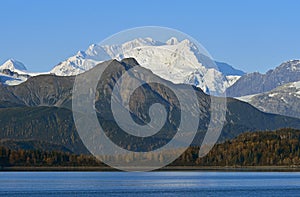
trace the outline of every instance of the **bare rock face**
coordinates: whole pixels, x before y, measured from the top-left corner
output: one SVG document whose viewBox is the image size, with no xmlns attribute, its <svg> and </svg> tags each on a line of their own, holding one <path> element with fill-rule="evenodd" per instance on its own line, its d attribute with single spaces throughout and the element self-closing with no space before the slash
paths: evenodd
<svg viewBox="0 0 300 197">
<path fill-rule="evenodd" d="M 300 118 L 300 81 L 296 82 L 294 82 L 283 85 L 276 88 L 268 92 L 262 93 L 254 96 L 249 99 L 249 103 L 261 110 L 265 112 L 284 115 L 293 117 Z"/>
<path fill-rule="evenodd" d="M 40 76 L 33 77 L 29 79 L 25 82 L 19 85 L 15 86 L 4 86 L 0 87 L 1 94 L 0 97 L 0 102 L 10 102 L 21 105 L 28 106 L 55 106 L 59 107 L 66 103 L 71 97 L 73 82 L 75 77 L 62 77 L 51 75 L 38 75 Z"/>
<path fill-rule="evenodd" d="M 237 97 L 261 93 L 269 91 L 279 86 L 292 82 L 300 81 L 300 60 L 292 60 L 282 64 L 273 70 L 269 70 L 266 74 L 261 74 L 256 72 L 247 74 L 243 76 L 235 83 L 226 90 L 227 96 L 233 97 Z"/>
</svg>

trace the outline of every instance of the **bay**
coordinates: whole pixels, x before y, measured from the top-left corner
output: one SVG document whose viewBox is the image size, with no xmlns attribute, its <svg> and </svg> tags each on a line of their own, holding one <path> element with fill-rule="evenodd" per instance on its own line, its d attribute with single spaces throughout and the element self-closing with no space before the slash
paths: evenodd
<svg viewBox="0 0 300 197">
<path fill-rule="evenodd" d="M 82 196 L 295 196 L 300 195 L 300 173 L 296 172 L 193 172 L 183 172 L 174 172 L 0 172 L 0 196 Z"/>
</svg>

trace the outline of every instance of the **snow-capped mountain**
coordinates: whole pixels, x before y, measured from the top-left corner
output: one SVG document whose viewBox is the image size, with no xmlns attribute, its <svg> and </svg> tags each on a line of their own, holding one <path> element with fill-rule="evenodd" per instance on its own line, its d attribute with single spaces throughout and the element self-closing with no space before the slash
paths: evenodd
<svg viewBox="0 0 300 197">
<path fill-rule="evenodd" d="M 102 46 L 95 44 L 90 45 L 86 51 L 80 51 L 75 55 L 56 65 L 50 72 L 38 73 L 28 72 L 24 64 L 18 61 L 10 59 L 0 66 L 0 83 L 8 85 L 16 85 L 26 81 L 29 77 L 44 74 L 52 74 L 64 76 L 70 76 L 79 74 L 92 68 L 99 63 L 107 60 L 114 59 L 121 60 L 125 58 L 132 57 L 136 59 L 140 65 L 150 70 L 155 74 L 174 83 L 186 83 L 199 87 L 207 93 L 216 94 L 224 92 L 226 88 L 235 83 L 244 72 L 236 69 L 225 63 L 217 62 L 213 63 L 208 57 L 201 54 L 196 45 L 188 40 L 184 40 L 180 41 L 173 37 L 165 42 L 156 41 L 150 38 L 138 38 L 119 45 L 106 45 Z"/>
<path fill-rule="evenodd" d="M 245 96 L 241 97 L 238 97 L 238 99 L 249 103 L 261 110 L 265 112 L 273 113 L 300 118 L 300 81 L 297 81 L 280 86 L 270 91 L 263 93 L 252 95 Z"/>
<path fill-rule="evenodd" d="M 39 73 L 28 72 L 27 69 L 24 64 L 18 61 L 13 59 L 10 59 L 0 66 L 0 83 L 7 85 L 17 85 L 21 83 L 26 81 L 29 77 L 44 74 L 49 74 L 49 72 Z"/>
<path fill-rule="evenodd" d="M 24 64 L 18 61 L 13 59 L 8 59 L 10 60 L 7 60 L 4 64 L 0 66 L 0 70 L 2 70 L 9 69 L 9 70 L 14 72 L 17 71 L 15 72 L 20 71 L 25 71 L 27 70 Z"/>
<path fill-rule="evenodd" d="M 95 66 L 97 64 L 107 60 L 114 59 L 119 60 L 125 58 L 124 52 L 129 51 L 137 47 L 150 46 L 156 46 L 160 45 L 160 42 L 156 42 L 149 38 L 143 39 L 136 39 L 132 41 L 125 43 L 121 45 L 110 45 L 100 46 L 96 44 L 90 45 L 86 51 L 80 51 L 75 55 L 60 63 L 53 68 L 50 72 L 57 75 L 66 76 L 76 75 L 88 70 Z"/>
<path fill-rule="evenodd" d="M 27 80 L 30 77 L 27 73 L 26 75 L 26 70 L 27 70 L 24 64 L 18 61 L 13 59 L 10 59 L 0 66 L 0 83 L 2 83 L 8 85 L 17 85 Z"/>
<path fill-rule="evenodd" d="M 204 62 L 207 64 L 202 64 L 203 60 L 209 58 L 200 53 L 200 52 L 195 44 L 188 40 L 184 40 L 180 41 L 173 37 L 166 41 L 165 43 L 154 40 L 150 38 L 140 38 L 118 45 L 106 45 L 102 46 L 94 44 L 89 47 L 86 51 L 80 51 L 75 55 L 60 63 L 51 70 L 51 73 L 64 76 L 76 75 L 92 68 L 97 64 L 106 60 L 113 59 L 121 60 L 124 58 L 134 57 L 140 65 L 150 70 L 155 74 L 174 83 L 185 83 L 197 86 L 208 93 L 217 94 L 222 92 L 234 82 L 230 78 L 231 82 L 213 65 L 207 65 L 208 61 Z"/>
</svg>

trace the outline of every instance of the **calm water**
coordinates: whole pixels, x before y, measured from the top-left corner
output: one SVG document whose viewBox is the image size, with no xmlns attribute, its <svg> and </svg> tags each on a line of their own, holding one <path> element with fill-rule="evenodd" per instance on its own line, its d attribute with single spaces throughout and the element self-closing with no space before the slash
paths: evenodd
<svg viewBox="0 0 300 197">
<path fill-rule="evenodd" d="M 300 173 L 290 172 L 292 173 L 280 172 L 150 172 L 146 173 L 118 172 L 0 172 L 0 196 L 225 196 L 259 196 L 263 195 L 276 196 L 300 196 Z"/>
</svg>

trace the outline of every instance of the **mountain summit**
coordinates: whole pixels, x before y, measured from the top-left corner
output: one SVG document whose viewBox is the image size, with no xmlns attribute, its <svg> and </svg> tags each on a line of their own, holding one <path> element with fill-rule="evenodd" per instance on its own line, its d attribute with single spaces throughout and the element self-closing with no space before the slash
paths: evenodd
<svg viewBox="0 0 300 197">
<path fill-rule="evenodd" d="M 218 66 L 210 59 L 206 56 L 202 54 L 198 48 L 194 43 L 187 39 L 180 41 L 176 38 L 172 37 L 164 43 L 159 41 L 156 41 L 151 38 L 138 38 L 119 45 L 106 45 L 102 46 L 95 44 L 91 45 L 87 50 L 83 52 L 81 51 L 54 67 L 51 72 L 57 75 L 66 76 L 70 76 L 79 74 L 92 68 L 97 64 L 110 59 L 123 60 L 121 59 L 131 57 L 136 59 L 141 66 L 151 70 L 155 74 L 165 79 L 177 84 L 182 83 L 193 85 L 198 87 L 207 93 L 217 93 L 224 92 L 226 88 L 230 86 L 232 82 L 229 82 L 223 73 L 218 70 Z"/>
<path fill-rule="evenodd" d="M 13 59 L 10 59 L 0 66 L 0 82 L 1 84 L 10 85 L 16 85 L 21 83 L 25 81 L 29 78 L 29 75 L 27 74 L 27 70 L 23 63 L 20 62 Z"/>
<path fill-rule="evenodd" d="M 18 70 L 21 71 L 25 71 L 27 70 L 24 64 L 18 61 L 13 59 L 8 59 L 10 60 L 7 60 L 4 64 L 0 66 L 0 70 L 9 69 L 10 71 L 14 71 Z"/>
<path fill-rule="evenodd" d="M 31 72 L 27 71 L 27 69 L 24 64 L 18 61 L 13 59 L 8 59 L 4 64 L 0 65 L 0 83 L 6 85 L 16 85 L 20 84 L 24 82 L 31 77 L 34 76 L 45 74 L 49 74 L 49 72 Z"/>
</svg>

